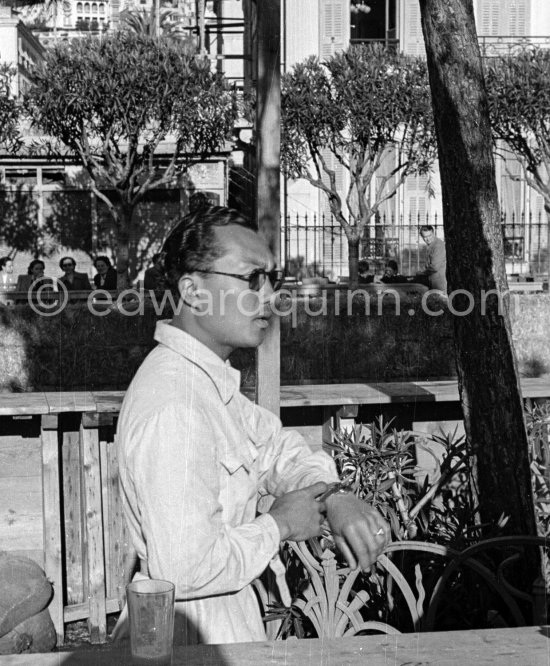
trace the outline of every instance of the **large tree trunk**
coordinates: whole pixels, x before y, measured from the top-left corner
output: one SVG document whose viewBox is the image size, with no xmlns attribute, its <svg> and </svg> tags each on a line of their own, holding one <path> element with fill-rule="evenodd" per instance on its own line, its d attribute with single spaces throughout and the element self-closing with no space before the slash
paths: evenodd
<svg viewBox="0 0 550 666">
<path fill-rule="evenodd" d="M 481 520 L 495 524 L 502 513 L 510 517 L 505 529 L 508 534 L 536 534 L 536 526 L 529 465 L 528 442 L 506 298 L 499 314 L 497 297 L 488 298 L 484 315 L 482 293 L 490 289 L 507 290 L 507 286 L 486 92 L 471 0 L 420 0 L 438 145 L 442 191 L 449 291 L 464 290 L 468 293 L 449 299 L 456 311 L 467 311 L 470 303 L 474 304 L 471 314 L 453 317 L 459 382 L 466 432 L 475 453 L 479 491 Z"/>
</svg>

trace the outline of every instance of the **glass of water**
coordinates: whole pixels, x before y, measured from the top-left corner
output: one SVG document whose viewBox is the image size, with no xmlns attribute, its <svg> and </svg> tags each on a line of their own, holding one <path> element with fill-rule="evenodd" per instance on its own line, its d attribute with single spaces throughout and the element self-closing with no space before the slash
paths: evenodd
<svg viewBox="0 0 550 666">
<path fill-rule="evenodd" d="M 127 600 L 130 624 L 130 639 L 132 662 L 135 666 L 170 666 L 172 657 L 174 614 L 175 586 L 169 581 L 150 579 L 132 581 L 127 587 Z"/>
</svg>

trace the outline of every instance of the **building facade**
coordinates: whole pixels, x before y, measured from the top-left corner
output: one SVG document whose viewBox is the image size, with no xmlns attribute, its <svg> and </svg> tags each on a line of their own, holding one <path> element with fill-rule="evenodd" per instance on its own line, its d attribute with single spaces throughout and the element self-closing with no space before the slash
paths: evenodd
<svg viewBox="0 0 550 666">
<path fill-rule="evenodd" d="M 348 47 L 350 43 L 380 42 L 410 55 L 425 56 L 418 0 L 303 0 L 296 2 L 284 0 L 284 19 L 283 68 L 287 70 L 311 54 L 324 58 Z M 547 223 L 541 196 L 526 185 L 518 161 L 509 156 L 505 162 L 498 156 L 496 160 L 496 174 L 502 214 L 506 220 L 505 245 L 508 273 L 537 273 L 540 268 L 536 258 L 547 252 Z M 409 257 L 418 247 L 418 225 L 428 221 L 439 227 L 438 233 L 442 233 L 442 207 L 438 167 L 436 163 L 430 177 L 424 176 L 409 177 L 396 195 L 384 204 L 379 220 L 388 230 L 371 229 L 372 238 L 365 240 L 365 253 L 380 261 L 393 254 L 392 246 L 409 247 Z M 510 52 L 530 43 L 550 48 L 550 4 L 545 0 L 474 0 L 476 23 L 482 54 L 487 57 Z M 332 227 L 330 211 L 324 194 L 304 181 L 285 183 L 286 200 L 284 210 L 292 225 L 299 226 L 301 218 L 315 219 L 319 226 L 328 224 Z M 347 256 L 347 249 L 334 246 L 346 240 L 334 240 L 335 234 L 331 231 L 329 242 L 333 256 Z M 343 168 L 333 163 L 344 189 L 347 175 Z M 339 267 L 345 273 L 347 267 L 343 264 Z M 374 257 L 371 252 L 373 246 L 377 248 Z M 382 237 L 388 238 L 385 243 L 378 241 Z"/>
<path fill-rule="evenodd" d="M 32 66 L 40 62 L 43 58 L 44 48 L 32 32 L 21 20 L 18 14 L 14 13 L 10 7 L 0 5 L 0 62 L 12 64 L 16 69 L 16 75 L 12 80 L 12 94 L 17 97 L 24 93 L 29 83 L 29 72 Z"/>
<path fill-rule="evenodd" d="M 80 270 L 93 274 L 91 256 L 98 253 L 113 254 L 107 231 L 109 217 L 105 206 L 92 192 L 90 181 L 84 169 L 67 158 L 44 158 L 31 155 L 24 146 L 17 155 L 0 153 L 0 217 L 2 224 L 0 243 L 0 256 L 15 254 L 15 271 L 23 274 L 32 256 L 38 256 L 46 262 L 46 275 L 57 276 L 60 272 L 57 260 L 66 253 L 74 256 Z M 49 44 L 59 39 L 77 38 L 91 32 L 79 28 L 80 8 L 85 13 L 81 16 L 104 16 L 106 20 L 112 21 L 113 2 L 83 3 L 66 0 L 63 4 L 63 16 L 55 15 L 57 22 L 41 28 L 38 14 L 26 15 L 29 25 L 38 25 L 37 34 L 21 20 L 21 15 L 8 7 L 0 7 L 0 61 L 14 65 L 17 73 L 12 80 L 12 94 L 21 96 L 30 82 L 30 68 L 42 61 Z M 196 191 L 204 192 L 213 203 L 222 204 L 227 201 L 228 150 L 224 150 L 218 155 L 192 166 L 187 173 L 174 179 L 170 186 L 149 192 L 134 214 L 144 229 L 153 230 L 155 235 L 144 236 L 140 252 L 146 267 L 148 257 L 158 250 L 158 244 L 164 235 L 163 226 L 168 229 L 175 218 L 188 210 L 188 198 Z M 39 140 L 41 136 L 28 127 L 22 127 L 25 143 Z M 159 159 L 163 153 L 170 154 L 171 146 L 169 142 L 159 147 Z M 27 247 L 27 251 L 16 252 L 18 243 Z"/>
<path fill-rule="evenodd" d="M 425 53 L 418 0 L 282 0 L 282 26 L 281 61 L 283 72 L 312 54 L 322 59 L 347 48 L 350 43 L 379 42 L 408 54 L 421 56 Z M 203 3 L 192 0 L 178 0 L 169 5 L 163 4 L 163 11 L 172 8 L 181 13 L 183 30 L 199 37 L 202 51 L 211 57 L 212 64 L 238 86 L 244 86 L 251 57 L 251 38 L 254 22 L 251 0 L 207 0 Z M 436 164 L 430 176 L 409 177 L 396 195 L 384 203 L 377 222 L 386 228 L 372 229 L 372 238 L 365 238 L 365 254 L 374 254 L 373 258 L 381 262 L 398 247 L 418 248 L 418 225 L 426 221 L 436 224 L 442 231 L 442 208 L 438 170 Z M 507 223 L 505 236 L 510 272 L 528 273 L 533 271 L 531 257 L 543 249 L 546 219 L 541 196 L 529 188 L 521 176 L 521 167 L 517 161 L 510 157 L 506 163 L 497 158 L 496 173 L 502 211 Z M 304 261 L 321 263 L 318 258 L 330 254 L 334 272 L 346 274 L 347 242 L 333 222 L 325 195 L 305 181 L 284 181 L 282 211 L 286 228 L 295 227 L 296 252 L 308 255 Z M 474 0 L 477 27 L 482 54 L 488 57 L 531 43 L 550 47 L 550 4 L 545 0 Z M 114 28 L 119 24 L 121 11 L 127 8 L 142 10 L 145 17 L 152 9 L 152 0 L 66 0 L 61 4 L 52 5 L 45 20 L 44 14 L 28 17 L 42 44 Z M 41 47 L 31 31 L 21 24 L 17 30 L 27 38 L 17 42 L 25 45 L 16 56 L 10 52 L 12 40 L 1 34 L 0 58 L 20 63 L 20 74 L 17 85 L 25 86 L 25 62 L 38 56 Z M 240 174 L 233 184 L 243 191 L 250 186 L 242 154 L 234 153 L 235 172 Z M 344 189 L 348 175 L 327 152 L 325 157 L 336 171 Z M 306 239 L 311 232 L 301 229 L 307 227 L 330 228 L 312 235 L 307 248 L 301 252 L 300 234 Z M 536 226 L 530 232 L 526 227 L 526 220 L 534 221 Z M 195 10 L 198 6 L 203 8 L 199 16 Z"/>
</svg>

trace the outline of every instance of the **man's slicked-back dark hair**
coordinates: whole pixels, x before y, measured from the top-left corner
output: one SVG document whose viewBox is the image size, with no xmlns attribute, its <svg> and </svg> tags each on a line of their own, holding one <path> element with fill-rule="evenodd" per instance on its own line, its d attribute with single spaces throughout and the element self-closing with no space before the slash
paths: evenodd
<svg viewBox="0 0 550 666">
<path fill-rule="evenodd" d="M 234 224 L 257 231 L 257 227 L 237 210 L 221 206 L 206 206 L 184 216 L 174 229 L 170 233 L 163 246 L 164 263 L 167 282 L 172 289 L 176 289 L 179 280 L 184 274 L 210 269 L 213 261 L 222 256 L 223 250 L 215 240 L 215 228 Z"/>
</svg>

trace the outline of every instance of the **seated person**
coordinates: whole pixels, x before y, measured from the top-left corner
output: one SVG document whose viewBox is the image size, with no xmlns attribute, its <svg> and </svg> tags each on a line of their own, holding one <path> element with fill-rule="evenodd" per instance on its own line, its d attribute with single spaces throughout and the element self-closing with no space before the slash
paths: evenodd
<svg viewBox="0 0 550 666">
<path fill-rule="evenodd" d="M 9 255 L 4 257 L 0 258 L 0 291 L 11 291 L 15 290 L 16 284 L 16 279 L 13 273 L 13 260 Z"/>
<path fill-rule="evenodd" d="M 240 393 L 240 373 L 227 363 L 228 356 L 238 348 L 256 349 L 264 339 L 274 313 L 271 307 L 284 277 L 261 233 L 236 210 L 213 206 L 186 216 L 172 231 L 164 246 L 167 285 L 179 302 L 172 321 L 158 321 L 155 336 L 158 344 L 144 361 L 127 390 L 120 413 L 116 441 L 123 506 L 129 533 L 140 560 L 140 577 L 167 579 L 175 583 L 176 607 L 174 644 L 227 643 L 267 640 L 253 583 L 278 552 L 281 540 L 301 541 L 320 535 L 325 517 L 335 541 L 352 569 L 369 569 L 386 545 L 390 530 L 378 511 L 350 493 L 340 493 L 334 461 L 323 451 L 311 451 L 299 433 L 284 430 L 278 418 Z M 258 498 L 269 492 L 275 499 L 268 512 L 258 515 Z M 115 640 L 125 632 L 123 612 L 114 633 Z M 212 308 L 204 300 L 204 292 L 210 293 Z"/>
<path fill-rule="evenodd" d="M 371 274 L 369 274 L 369 263 L 365 260 L 360 260 L 358 263 L 358 284 L 368 284 L 373 283 L 375 277 Z"/>
<path fill-rule="evenodd" d="M 68 291 L 91 291 L 91 286 L 87 274 L 81 273 L 75 271 L 76 265 L 76 261 L 71 257 L 63 257 L 59 263 L 60 268 L 65 272 L 64 276 L 58 279 L 58 282 L 62 283 Z"/>
<path fill-rule="evenodd" d="M 94 284 L 97 289 L 110 290 L 117 290 L 117 275 L 116 271 L 112 266 L 110 259 L 106 256 L 98 256 L 94 261 L 94 267 L 96 268 L 97 272 L 93 279 Z"/>
<path fill-rule="evenodd" d="M 156 253 L 152 258 L 152 265 L 145 271 L 144 278 L 144 290 L 162 291 L 166 288 L 165 283 L 162 253 Z"/>
<path fill-rule="evenodd" d="M 386 264 L 384 274 L 380 279 L 380 283 L 389 284 L 406 283 L 408 281 L 406 277 L 400 274 L 399 274 L 397 262 L 393 260 L 389 260 Z"/>
<path fill-rule="evenodd" d="M 42 287 L 50 291 L 53 289 L 53 280 L 44 276 L 45 266 L 44 261 L 37 259 L 35 259 L 29 263 L 27 274 L 18 276 L 16 287 L 16 291 L 19 292 L 35 293 Z"/>
</svg>

